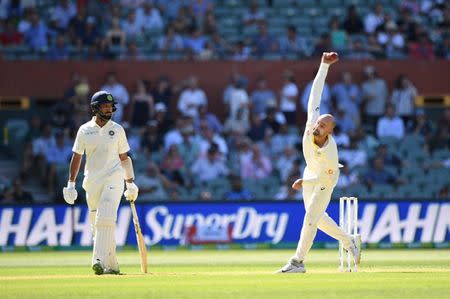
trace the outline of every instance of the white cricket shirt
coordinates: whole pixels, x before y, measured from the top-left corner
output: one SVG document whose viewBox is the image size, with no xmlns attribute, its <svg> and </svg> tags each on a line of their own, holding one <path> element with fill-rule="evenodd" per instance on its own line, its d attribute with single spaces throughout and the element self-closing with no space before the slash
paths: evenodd
<svg viewBox="0 0 450 299">
<path fill-rule="evenodd" d="M 84 188 L 88 187 L 117 172 L 123 172 L 119 156 L 119 154 L 125 153 L 130 150 L 124 129 L 118 124 L 110 120 L 102 127 L 96 124 L 94 116 L 92 120 L 82 125 L 78 130 L 72 151 L 81 155 L 84 153 L 86 154 L 86 161 L 84 173 L 85 178 L 83 184 Z"/>
<path fill-rule="evenodd" d="M 329 65 L 322 63 L 312 85 L 310 96 L 308 102 L 308 118 L 302 142 L 304 157 L 307 165 L 303 175 L 303 179 L 305 183 L 316 182 L 320 182 L 326 184 L 331 184 L 334 186 L 337 182 L 339 175 L 339 171 L 338 152 L 336 143 L 332 135 L 329 135 L 327 141 L 322 148 L 318 146 L 314 143 L 313 127 L 320 114 L 320 104 L 322 92 Z"/>
</svg>

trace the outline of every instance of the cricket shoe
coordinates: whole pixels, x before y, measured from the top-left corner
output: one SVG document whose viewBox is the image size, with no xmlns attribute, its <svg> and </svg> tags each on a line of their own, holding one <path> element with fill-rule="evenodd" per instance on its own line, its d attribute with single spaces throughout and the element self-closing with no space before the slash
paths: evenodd
<svg viewBox="0 0 450 299">
<path fill-rule="evenodd" d="M 350 247 L 349 246 L 349 250 L 351 253 L 352 254 L 355 265 L 359 265 L 360 264 L 361 256 L 361 236 L 362 235 L 358 234 L 354 236 L 353 235 L 351 243 L 352 241 L 352 243 Z"/>
<path fill-rule="evenodd" d="M 277 273 L 305 273 L 306 271 L 303 261 L 297 261 L 293 259 L 290 259 L 287 264 L 276 272 Z"/>
<path fill-rule="evenodd" d="M 105 270 L 100 260 L 98 259 L 97 258 L 96 263 L 93 264 L 92 269 L 93 269 L 95 274 L 97 275 L 101 275 L 104 274 Z"/>
</svg>

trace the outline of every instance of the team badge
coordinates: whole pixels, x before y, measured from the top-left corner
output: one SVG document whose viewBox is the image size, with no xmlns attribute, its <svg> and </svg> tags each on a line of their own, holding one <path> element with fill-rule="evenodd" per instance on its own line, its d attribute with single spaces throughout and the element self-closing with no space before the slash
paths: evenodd
<svg viewBox="0 0 450 299">
<path fill-rule="evenodd" d="M 316 107 L 315 111 L 319 111 L 319 107 Z"/>
<path fill-rule="evenodd" d="M 107 95 L 107 99 L 110 101 L 114 100 L 112 99 L 114 98 L 110 95 Z"/>
<path fill-rule="evenodd" d="M 331 169 L 329 169 L 328 172 L 328 174 L 331 174 L 329 175 L 333 174 L 333 170 Z"/>
<path fill-rule="evenodd" d="M 110 130 L 109 133 L 110 136 L 114 136 L 115 132 L 112 130 Z"/>
</svg>

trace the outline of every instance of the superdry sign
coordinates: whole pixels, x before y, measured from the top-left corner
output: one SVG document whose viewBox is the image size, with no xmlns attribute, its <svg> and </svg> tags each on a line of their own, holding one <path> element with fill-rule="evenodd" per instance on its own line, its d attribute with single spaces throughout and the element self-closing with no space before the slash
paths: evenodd
<svg viewBox="0 0 450 299">
<path fill-rule="evenodd" d="M 173 245 L 182 244 L 186 241 L 186 230 L 193 226 L 217 232 L 228 230 L 230 240 L 239 243 L 267 243 L 276 244 L 286 242 L 297 242 L 304 215 L 303 202 L 251 202 L 197 203 L 141 204 L 138 208 L 143 233 L 147 244 Z M 399 243 L 426 242 L 442 243 L 450 241 L 450 201 L 431 202 L 422 201 L 418 202 L 379 202 L 361 201 L 359 205 L 359 228 L 363 241 L 368 243 L 389 242 Z M 62 246 L 77 245 L 88 246 L 92 244 L 91 230 L 85 206 L 38 206 L 34 207 L 0 207 L 0 245 L 33 246 L 39 245 Z M 135 243 L 130 208 L 124 204 L 119 210 L 117 220 L 116 239 L 119 246 Z M 330 216 L 337 221 L 338 215 L 338 202 L 331 202 L 327 211 Z M 328 242 L 334 240 L 319 231 L 315 241 Z"/>
</svg>

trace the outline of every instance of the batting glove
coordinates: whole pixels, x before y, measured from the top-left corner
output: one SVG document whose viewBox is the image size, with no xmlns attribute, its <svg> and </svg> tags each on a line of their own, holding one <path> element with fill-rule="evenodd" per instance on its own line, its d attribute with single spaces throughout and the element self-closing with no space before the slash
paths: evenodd
<svg viewBox="0 0 450 299">
<path fill-rule="evenodd" d="M 66 188 L 65 186 L 63 189 L 63 195 L 64 199 L 68 204 L 73 205 L 76 199 L 78 194 L 76 189 L 75 188 L 75 182 L 71 182 L 69 181 Z"/>
<path fill-rule="evenodd" d="M 139 189 L 135 183 L 134 182 L 128 183 L 127 181 L 126 186 L 126 190 L 124 193 L 126 200 L 130 201 L 134 201 L 136 200 L 138 195 Z"/>
</svg>

